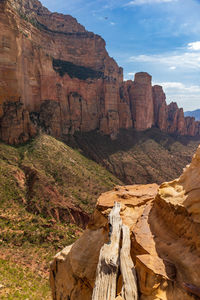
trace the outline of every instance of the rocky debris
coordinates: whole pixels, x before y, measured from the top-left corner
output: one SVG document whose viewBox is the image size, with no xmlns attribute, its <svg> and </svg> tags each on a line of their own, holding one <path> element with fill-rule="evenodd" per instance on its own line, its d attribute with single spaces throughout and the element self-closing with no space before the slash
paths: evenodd
<svg viewBox="0 0 200 300">
<path fill-rule="evenodd" d="M 65 249 L 56 256 L 51 266 L 51 285 L 54 300 L 59 299 L 61 294 L 64 299 L 82 299 L 87 300 L 92 299 L 92 295 L 95 284 L 95 275 L 102 247 L 107 247 L 109 238 L 109 223 L 108 216 L 113 207 L 115 202 L 120 203 L 120 215 L 123 225 L 127 226 L 130 231 L 131 245 L 130 254 L 136 270 L 138 286 L 138 297 L 142 300 L 174 300 L 178 299 L 193 300 L 199 295 L 200 277 L 199 260 L 200 246 L 200 207 L 199 203 L 200 179 L 200 146 L 190 164 L 185 168 L 182 175 L 176 180 L 164 183 L 159 187 L 155 185 L 141 185 L 118 187 L 113 191 L 102 194 L 98 200 L 95 213 L 82 237 L 72 245 L 70 249 Z M 119 273 L 116 299 L 128 299 L 122 292 L 123 281 L 125 276 Z"/>
</svg>

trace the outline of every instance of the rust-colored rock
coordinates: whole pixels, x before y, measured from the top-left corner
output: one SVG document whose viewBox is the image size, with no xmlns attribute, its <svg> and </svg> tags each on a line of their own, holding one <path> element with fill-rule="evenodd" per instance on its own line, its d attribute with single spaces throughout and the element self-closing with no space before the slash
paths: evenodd
<svg viewBox="0 0 200 300">
<path fill-rule="evenodd" d="M 196 125 L 197 127 L 199 122 L 195 122 L 195 118 L 193 117 L 185 117 L 186 126 L 187 132 L 186 130 L 187 134 L 187 135 L 194 136 L 196 135 Z"/>
<path fill-rule="evenodd" d="M 154 115 L 153 98 L 152 94 L 151 77 L 148 73 L 142 72 L 135 74 L 135 78 L 133 83 L 130 82 L 130 85 L 128 90 L 129 92 L 130 104 L 133 122 L 133 126 L 138 130 L 144 130 L 152 127 L 154 120 Z"/>
<path fill-rule="evenodd" d="M 184 135 L 188 134 L 187 126 L 186 121 L 184 117 L 184 113 L 182 108 L 179 109 L 176 102 L 171 102 L 168 106 L 168 119 L 167 121 L 168 125 L 167 132 L 172 133 L 176 133 L 182 135 Z"/>
<path fill-rule="evenodd" d="M 127 121 L 127 116 L 130 108 L 120 99 L 119 89 L 122 84 L 122 70 L 108 54 L 105 48 L 105 42 L 101 37 L 85 30 L 74 18 L 55 13 L 51 13 L 37 1 L 9 1 L 1 2 L 0 15 L 1 32 L 0 37 L 1 56 L 0 91 L 0 118 L 2 114 L 2 106 L 5 101 L 11 102 L 20 100 L 24 105 L 25 109 L 32 113 L 40 114 L 39 125 L 43 124 L 52 134 L 59 137 L 77 131 L 87 131 L 99 129 L 106 134 L 115 135 L 120 127 L 131 127 L 131 120 Z M 44 106 L 47 111 L 48 119 L 44 120 Z M 56 102 L 55 106 L 52 102 Z"/>
<path fill-rule="evenodd" d="M 193 300 L 199 295 L 200 277 L 200 203 L 200 146 L 190 164 L 186 167 L 180 178 L 170 182 L 163 183 L 158 189 L 158 185 L 142 185 L 118 187 L 113 191 L 102 194 L 98 200 L 95 213 L 87 229 L 80 239 L 69 249 L 65 249 L 56 256 L 51 267 L 51 285 L 53 293 L 53 299 L 58 300 L 62 293 L 63 299 L 80 299 L 91 300 L 100 249 L 109 239 L 108 215 L 116 202 L 120 203 L 120 213 L 123 224 L 129 227 L 131 234 L 131 256 L 136 269 L 140 300 L 175 300 L 179 299 L 188 300 Z M 122 277 L 118 277 L 116 299 L 123 299 L 121 288 Z"/>
<path fill-rule="evenodd" d="M 173 104 L 167 108 L 164 94 L 160 86 L 151 87 L 151 76 L 144 72 L 136 73 L 134 81 L 123 82 L 123 71 L 108 54 L 105 48 L 105 42 L 100 36 L 88 31 L 71 16 L 54 13 L 43 7 L 38 0 L 5 0 L 0 2 L 0 24 L 1 28 L 0 39 L 0 121 L 3 116 L 3 105 L 8 102 L 12 103 L 19 102 L 24 105 L 24 109 L 30 114 L 34 123 L 56 137 L 64 138 L 69 134 L 79 131 L 87 132 L 93 130 L 98 130 L 115 138 L 120 128 L 127 129 L 133 127 L 137 130 L 146 130 L 154 125 L 167 132 L 185 135 L 199 135 L 199 127 L 193 119 L 184 119 L 183 112 Z M 4 129 L 1 125 L 1 136 L 6 142 L 15 143 L 20 143 L 18 132 L 14 133 L 11 128 L 4 133 Z M 23 133 L 28 137 L 31 134 L 27 131 Z M 12 136 L 7 137 L 9 131 Z"/>
<path fill-rule="evenodd" d="M 161 86 L 156 85 L 152 87 L 153 95 L 154 113 L 154 124 L 163 131 L 167 131 L 167 125 L 168 111 L 166 101 L 166 97 Z"/>
<path fill-rule="evenodd" d="M 0 120 L 0 138 L 4 141 L 9 144 L 15 144 L 27 142 L 30 138 L 36 135 L 37 131 L 30 119 L 28 111 L 24 109 L 23 104 L 19 102 L 9 102 L 3 104 L 3 109 L 2 116 Z"/>
<path fill-rule="evenodd" d="M 116 200 L 121 204 L 123 212 L 121 215 L 123 222 L 131 227 L 136 223 L 138 216 L 141 216 L 143 210 L 146 203 L 152 200 L 155 196 L 158 186 L 154 185 L 141 186 L 137 186 L 129 187 L 116 187 L 116 191 L 107 192 L 100 197 L 97 203 L 97 208 L 86 230 L 80 239 L 71 246 L 71 248 L 67 247 L 64 250 L 57 254 L 51 266 L 50 280 L 52 289 L 53 299 L 60 299 L 61 294 L 63 299 L 80 300 L 87 300 L 92 299 L 92 294 L 94 286 L 96 274 L 96 270 L 98 262 L 100 249 L 109 239 L 109 227 L 107 218 Z M 132 208 L 131 204 L 135 202 Z"/>
</svg>

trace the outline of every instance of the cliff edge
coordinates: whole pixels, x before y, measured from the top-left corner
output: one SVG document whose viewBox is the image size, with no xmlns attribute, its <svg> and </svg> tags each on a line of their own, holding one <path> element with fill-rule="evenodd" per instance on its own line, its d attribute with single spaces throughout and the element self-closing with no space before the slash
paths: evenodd
<svg viewBox="0 0 200 300">
<path fill-rule="evenodd" d="M 108 54 L 105 47 L 105 42 L 100 36 L 88 31 L 71 16 L 51 12 L 43 6 L 36 0 L 0 0 L 0 70 L 0 139 L 10 144 L 16 144 L 25 142 L 36 134 L 40 128 L 53 136 L 65 139 L 68 135 L 78 131 L 85 132 L 96 130 L 115 138 L 120 128 L 134 128 L 138 130 L 144 130 L 155 126 L 166 132 L 171 133 L 194 136 L 200 134 L 200 122 L 195 122 L 194 118 L 188 117 L 184 118 L 183 110 L 178 108 L 177 103 L 166 104 L 165 97 L 161 86 L 152 87 L 150 75 L 144 72 L 137 73 L 133 81 L 123 82 L 123 71 Z"/>
<path fill-rule="evenodd" d="M 57 254 L 51 266 L 51 273 L 50 277 L 53 299 L 68 299 L 78 299 L 90 300 L 95 298 L 99 278 L 108 279 L 116 274 L 116 264 L 118 269 L 115 279 L 115 297 L 110 299 L 137 299 L 154 300 L 158 299 L 167 300 L 181 299 L 185 300 L 196 299 L 200 294 L 200 272 L 199 268 L 200 238 L 200 201 L 199 197 L 200 183 L 200 146 L 190 164 L 184 170 L 182 175 L 176 180 L 164 183 L 159 187 L 155 184 L 117 187 L 112 191 L 102 194 L 98 200 L 94 214 L 84 234 L 73 244 Z M 124 274 L 122 260 L 127 261 L 121 254 L 124 242 L 124 230 L 119 242 L 116 238 L 115 243 L 119 260 L 112 265 L 113 260 L 110 256 L 114 248 L 110 246 L 113 242 L 112 235 L 116 232 L 110 219 L 115 202 L 120 206 L 120 215 L 122 226 L 127 226 L 130 232 L 129 236 L 130 242 L 130 253 L 133 265 L 132 271 L 136 272 L 138 293 L 132 298 L 126 297 L 126 284 L 128 279 Z M 107 253 L 102 269 L 99 268 L 105 247 L 111 247 L 111 251 Z M 113 267 L 105 268 L 109 261 Z M 103 288 L 107 288 L 106 280 Z M 117 224 L 120 224 L 118 219 Z"/>
</svg>

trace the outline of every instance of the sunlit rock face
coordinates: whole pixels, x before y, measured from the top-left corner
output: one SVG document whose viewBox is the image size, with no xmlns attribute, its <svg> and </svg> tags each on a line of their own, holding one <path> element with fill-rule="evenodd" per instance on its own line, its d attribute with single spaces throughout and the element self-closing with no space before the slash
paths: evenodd
<svg viewBox="0 0 200 300">
<path fill-rule="evenodd" d="M 151 86 L 151 76 L 144 72 L 136 73 L 134 81 L 123 82 L 123 71 L 108 54 L 105 47 L 105 42 L 100 36 L 88 31 L 71 16 L 54 13 L 43 7 L 38 0 L 5 0 L 0 2 L 0 24 L 1 28 L 0 37 L 0 120 L 1 131 L 0 138 L 7 142 L 21 143 L 21 135 L 28 137 L 33 135 L 32 125 L 26 126 L 11 137 L 7 136 L 9 129 L 4 133 L 4 120 L 8 118 L 4 103 L 22 103 L 24 111 L 31 115 L 30 121 L 38 128 L 42 127 L 47 132 L 57 137 L 65 138 L 68 134 L 72 134 L 77 131 L 85 131 L 97 130 L 115 139 L 120 128 L 128 129 L 133 127 L 137 130 L 145 130 L 155 126 L 167 132 L 193 136 L 200 133 L 200 124 L 190 117 L 184 118 L 183 111 L 174 104 L 166 105 L 165 96 L 161 88 Z"/>
<path fill-rule="evenodd" d="M 107 53 L 104 40 L 99 36 L 89 32 L 72 17 L 50 12 L 37 1 L 1 1 L 0 14 L 1 18 L 0 47 L 1 54 L 0 59 L 1 68 L 0 107 L 0 118 L 3 114 L 3 102 L 19 102 L 23 104 L 25 109 L 31 112 L 40 113 L 41 107 L 44 112 L 44 106 L 50 112 L 54 106 L 54 102 L 58 103 L 56 110 L 48 115 L 48 125 L 42 116 L 41 122 L 57 136 L 61 136 L 78 130 L 87 131 L 98 129 L 107 134 L 115 134 L 120 127 L 131 127 L 131 120 L 127 120 L 127 115 L 130 115 L 128 103 L 120 99 L 119 89 L 122 84 L 122 70 Z M 57 129 L 53 130 L 55 121 Z"/>
<path fill-rule="evenodd" d="M 151 128 L 154 122 L 154 116 L 153 99 L 152 94 L 151 77 L 148 73 L 142 72 L 138 73 L 136 73 L 135 76 L 134 82 L 130 82 L 129 89 L 128 87 L 129 94 L 130 104 L 133 122 L 133 126 L 138 130 L 144 130 L 148 128 Z"/>
<path fill-rule="evenodd" d="M 120 203 L 121 207 L 120 214 L 123 223 L 129 227 L 131 242 L 131 256 L 136 269 L 138 286 L 138 299 L 157 300 L 175 300 L 179 299 L 188 300 L 196 299 L 200 292 L 200 219 L 200 147 L 190 163 L 184 170 L 182 175 L 174 181 L 164 183 L 159 187 L 155 184 L 117 187 L 112 191 L 102 194 L 98 200 L 94 214 L 87 228 L 82 237 L 69 247 L 57 254 L 51 266 L 51 286 L 54 300 L 62 295 L 64 299 L 92 299 L 92 295 L 96 277 L 96 272 L 100 250 L 103 245 L 109 241 L 109 232 L 108 215 L 116 202 Z M 123 278 L 118 277 L 116 297 L 121 295 L 121 290 Z"/>
</svg>

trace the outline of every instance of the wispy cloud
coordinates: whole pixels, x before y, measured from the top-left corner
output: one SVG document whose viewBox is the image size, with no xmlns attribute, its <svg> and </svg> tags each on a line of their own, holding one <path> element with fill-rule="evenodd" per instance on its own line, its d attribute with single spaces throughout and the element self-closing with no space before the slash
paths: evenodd
<svg viewBox="0 0 200 300">
<path fill-rule="evenodd" d="M 186 85 L 181 82 L 155 82 L 152 84 L 157 84 L 162 86 L 166 94 L 168 103 L 172 101 L 176 101 L 180 107 L 184 107 L 186 111 L 187 110 L 192 110 L 200 107 L 199 102 L 200 104 L 200 86 L 194 85 Z"/>
<path fill-rule="evenodd" d="M 173 53 L 157 55 L 145 55 L 131 56 L 130 59 L 131 62 L 138 62 L 156 64 L 161 64 L 169 67 L 173 66 L 173 69 L 177 68 L 192 69 L 199 69 L 200 67 L 200 53 L 192 52 L 185 52 L 180 54 L 178 53 Z"/>
<path fill-rule="evenodd" d="M 162 87 L 166 89 L 171 90 L 177 91 L 178 90 L 184 92 L 189 92 L 200 93 L 200 86 L 194 85 L 189 85 L 189 86 L 184 84 L 181 82 L 162 82 L 158 83 L 155 83 L 161 85 Z"/>
<path fill-rule="evenodd" d="M 170 70 L 176 70 L 176 67 L 174 66 L 169 67 Z"/>
<path fill-rule="evenodd" d="M 136 5 L 153 4 L 158 4 L 165 3 L 174 2 L 178 0 L 134 0 L 129 2 L 125 5 L 129 6 Z"/>
<path fill-rule="evenodd" d="M 188 49 L 191 50 L 197 51 L 200 50 L 200 41 L 196 41 L 196 42 L 189 43 L 188 45 Z"/>
</svg>

